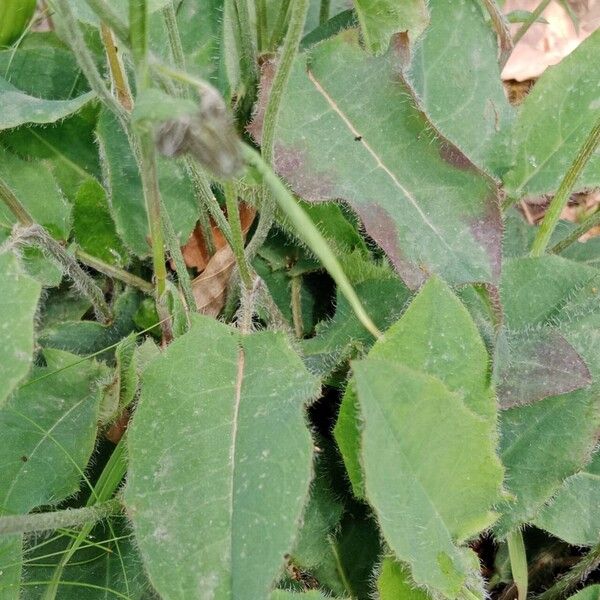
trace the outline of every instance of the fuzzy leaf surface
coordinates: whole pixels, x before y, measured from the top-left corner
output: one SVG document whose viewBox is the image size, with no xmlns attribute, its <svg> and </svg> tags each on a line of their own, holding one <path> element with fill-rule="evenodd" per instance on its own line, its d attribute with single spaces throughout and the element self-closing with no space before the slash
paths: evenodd
<svg viewBox="0 0 600 600">
<path fill-rule="evenodd" d="M 143 558 L 154 586 L 165 599 L 188 599 L 191 590 L 200 597 L 254 599 L 266 597 L 283 564 L 283 557 L 291 549 L 308 492 L 312 468 L 312 444 L 304 419 L 304 404 L 318 392 L 316 384 L 282 334 L 263 332 L 245 336 L 207 317 L 197 317 L 189 332 L 175 341 L 143 371 L 142 397 L 129 433 L 130 473 L 125 496 Z"/>
<path fill-rule="evenodd" d="M 435 137 L 421 112 L 414 107 L 410 92 L 398 76 L 399 58 L 393 49 L 383 57 L 371 57 L 360 48 L 356 31 L 348 30 L 300 55 L 295 62 L 289 84 L 283 97 L 275 135 L 275 168 L 296 193 L 309 202 L 330 199 L 346 201 L 359 216 L 367 232 L 383 249 L 409 288 L 418 287 L 430 273 L 439 274 L 450 282 L 495 281 L 498 275 L 501 226 L 493 185 L 453 146 Z M 264 108 L 272 77 L 271 69 L 266 69 L 262 84 L 262 94 L 251 130 L 255 138 L 260 138 Z"/>
<path fill-rule="evenodd" d="M 504 181 L 508 193 L 516 198 L 539 195 L 556 191 L 565 173 L 600 115 L 600 100 L 598 92 L 598 82 L 600 78 L 600 29 L 594 33 L 557 65 L 547 68 L 521 106 L 513 129 L 513 167 L 505 176 Z M 576 183 L 575 191 L 600 185 L 600 156 L 597 151 L 591 158 Z"/>
</svg>

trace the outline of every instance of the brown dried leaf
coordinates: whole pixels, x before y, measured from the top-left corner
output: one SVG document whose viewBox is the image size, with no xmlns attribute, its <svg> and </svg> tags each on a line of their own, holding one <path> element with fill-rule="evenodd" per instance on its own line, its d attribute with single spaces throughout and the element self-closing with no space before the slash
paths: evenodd
<svg viewBox="0 0 600 600">
<path fill-rule="evenodd" d="M 186 265 L 190 268 L 195 268 L 200 272 L 204 271 L 211 258 L 207 247 L 202 228 L 198 225 L 195 229 L 186 243 L 182 248 L 182 252 Z M 240 218 L 244 235 L 248 231 L 254 219 L 255 213 L 255 209 L 248 205 L 242 203 L 239 208 L 240 212 Z M 211 218 L 211 225 L 215 251 L 219 250 L 227 245 L 225 238 L 220 230 Z"/>
<path fill-rule="evenodd" d="M 221 246 L 208 262 L 202 273 L 192 281 L 192 288 L 197 306 L 198 312 L 214 317 L 217 317 L 224 305 L 226 297 L 227 287 L 235 265 L 235 258 L 229 245 L 222 239 Z M 242 229 L 245 237 L 253 222 L 255 214 L 255 208 L 240 203 L 240 219 L 242 223 Z"/>
</svg>

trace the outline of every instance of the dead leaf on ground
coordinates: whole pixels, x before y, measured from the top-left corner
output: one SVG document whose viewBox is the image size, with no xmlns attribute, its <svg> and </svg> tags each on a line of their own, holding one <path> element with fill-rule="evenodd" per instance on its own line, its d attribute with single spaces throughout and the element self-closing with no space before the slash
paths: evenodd
<svg viewBox="0 0 600 600">
<path fill-rule="evenodd" d="M 600 27 L 600 0 L 569 0 L 569 4 L 579 20 L 579 31 L 577 31 L 572 19 L 558 1 L 551 2 L 542 14 L 549 24 L 534 23 L 516 46 L 502 73 L 503 80 L 515 80 L 520 82 L 539 77 L 547 67 L 556 64 L 575 49 L 583 40 Z M 506 0 L 503 10 L 507 14 L 515 10 L 525 10 L 533 12 L 541 0 Z M 511 31 L 513 36 L 522 24 L 511 24 Z"/>
<path fill-rule="evenodd" d="M 215 238 L 216 253 L 206 261 L 208 255 L 204 239 L 201 233 L 192 236 L 186 245 L 189 254 L 196 263 L 191 265 L 197 267 L 205 260 L 202 273 L 192 281 L 192 288 L 197 306 L 198 312 L 211 316 L 217 317 L 224 305 L 226 297 L 227 287 L 235 265 L 235 258 L 231 249 L 216 226 L 213 225 L 213 234 Z M 244 238 L 253 223 L 256 212 L 254 208 L 244 204 L 240 204 L 240 217 Z"/>
</svg>

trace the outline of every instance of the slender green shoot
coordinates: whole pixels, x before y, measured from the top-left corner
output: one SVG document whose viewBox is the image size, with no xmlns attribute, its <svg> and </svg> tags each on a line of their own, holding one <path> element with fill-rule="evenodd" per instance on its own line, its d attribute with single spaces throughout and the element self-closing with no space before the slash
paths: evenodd
<svg viewBox="0 0 600 600">
<path fill-rule="evenodd" d="M 562 212 L 568 201 L 577 180 L 592 155 L 600 142 L 600 118 L 599 118 L 574 159 L 563 179 L 549 207 L 539 228 L 531 249 L 531 256 L 539 256 L 543 255 L 559 220 Z"/>
<path fill-rule="evenodd" d="M 548 250 L 548 253 L 559 254 L 575 243 L 585 234 L 591 229 L 600 226 L 600 210 L 598 210 L 589 217 L 568 235 L 562 240 Z"/>
<path fill-rule="evenodd" d="M 526 34 L 529 29 L 538 19 L 550 3 L 553 0 L 542 0 L 535 9 L 523 23 L 513 38 L 513 44 L 516 45 L 522 38 Z"/>
<path fill-rule="evenodd" d="M 242 149 L 243 155 L 248 164 L 254 167 L 262 177 L 264 182 L 269 188 L 274 198 L 283 212 L 295 227 L 298 237 L 304 241 L 314 254 L 318 257 L 350 304 L 360 322 L 374 337 L 379 338 L 382 334 L 368 315 L 337 258 L 326 240 L 313 222 L 258 152 L 249 146 L 243 145 Z"/>
<path fill-rule="evenodd" d="M 235 257 L 237 265 L 243 285 L 248 291 L 252 286 L 252 277 L 251 272 L 244 250 L 244 238 L 239 213 L 239 209 L 235 187 L 232 182 L 225 182 L 223 186 L 225 196 L 227 211 L 227 215 L 232 235 L 233 244 L 231 247 Z"/>
<path fill-rule="evenodd" d="M 528 589 L 528 566 L 526 552 L 522 532 L 520 529 L 516 529 L 507 535 L 507 542 L 513 580 L 518 590 L 518 600 L 526 600 Z"/>
</svg>

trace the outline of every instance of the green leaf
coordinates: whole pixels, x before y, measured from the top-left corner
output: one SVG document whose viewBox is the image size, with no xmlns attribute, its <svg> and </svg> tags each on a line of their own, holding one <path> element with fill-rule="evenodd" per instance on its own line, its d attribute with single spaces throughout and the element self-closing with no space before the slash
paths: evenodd
<svg viewBox="0 0 600 600">
<path fill-rule="evenodd" d="M 73 226 L 75 238 L 80 247 L 93 256 L 107 263 L 123 267 L 127 262 L 127 252 L 116 231 L 114 222 L 111 216 L 104 188 L 94 179 L 89 179 L 81 185 L 75 196 L 73 215 Z"/>
<path fill-rule="evenodd" d="M 318 325 L 315 336 L 302 342 L 302 349 L 307 367 L 310 371 L 319 376 L 327 375 L 362 349 L 368 349 L 374 340 L 358 320 L 354 312 L 343 295 L 338 290 L 336 297 L 336 311 L 332 319 Z M 385 329 L 399 317 L 409 296 L 409 291 L 402 282 L 395 279 L 369 279 L 355 286 L 355 290 L 368 313 L 380 329 Z"/>
<path fill-rule="evenodd" d="M 521 106 L 514 125 L 513 138 L 514 148 L 513 167 L 506 175 L 504 181 L 508 194 L 515 198 L 553 193 L 600 115 L 597 85 L 600 75 L 600 31 L 596 31 L 556 66 L 547 68 Z M 600 185 L 600 155 L 595 152 L 576 183 L 575 191 Z"/>
<path fill-rule="evenodd" d="M 400 320 L 387 331 L 384 337 L 373 346 L 369 357 L 397 360 L 397 355 L 406 366 L 438 376 L 451 390 L 461 393 L 469 408 L 489 420 L 491 425 L 495 417 L 495 406 L 489 386 L 487 351 L 471 318 L 464 306 L 441 281 L 432 279 L 412 302 Z M 334 433 L 342 454 L 355 495 L 360 498 L 365 496 L 360 459 L 360 415 L 354 382 L 351 380 L 344 395 Z"/>
<path fill-rule="evenodd" d="M 62 195 L 51 172 L 43 163 L 23 161 L 0 147 L 0 175 L 7 183 L 32 216 L 35 221 L 48 229 L 54 237 L 64 240 L 68 239 L 70 230 L 71 208 Z M 10 227 L 17 221 L 2 202 L 0 206 L 0 223 Z"/>
<path fill-rule="evenodd" d="M 82 75 L 79 66 L 72 53 L 66 47 L 61 47 L 54 33 L 47 32 L 41 34 L 37 33 L 30 36 L 17 48 L 0 51 L 0 74 L 12 85 L 22 92 L 34 97 L 49 100 L 70 100 L 74 97 L 89 91 L 85 79 Z"/>
<path fill-rule="evenodd" d="M 88 539 L 90 543 L 84 543 L 80 549 L 75 552 L 62 573 L 62 580 L 66 584 L 58 586 L 58 599 L 63 600 L 96 600 L 114 598 L 126 598 L 130 600 L 140 600 L 149 586 L 133 539 L 133 534 L 123 519 L 111 519 L 110 523 L 97 525 L 92 531 Z M 22 600 L 42 600 L 46 585 L 30 585 L 36 582 L 50 581 L 72 538 L 68 535 L 55 535 L 53 538 L 37 545 L 27 548 L 27 562 L 21 595 Z"/>
<path fill-rule="evenodd" d="M 360 461 L 363 467 L 366 496 L 375 510 L 384 536 L 398 558 L 409 563 L 416 583 L 430 587 L 449 597 L 455 597 L 474 572 L 472 558 L 465 549 L 456 545 L 488 527 L 497 518 L 491 509 L 501 497 L 503 469 L 495 453 L 495 406 L 489 387 L 486 349 L 466 309 L 443 282 L 434 278 L 427 283 L 399 321 L 376 343 L 366 359 L 352 363 L 362 422 Z"/>
<path fill-rule="evenodd" d="M 596 435 L 600 420 L 597 404 L 597 396 L 600 383 L 600 304 L 597 299 L 600 277 L 595 269 L 554 256 L 508 260 L 504 266 L 501 293 L 505 323 L 515 331 L 522 330 L 525 334 L 532 329 L 546 328 L 561 335 L 586 364 L 592 379 L 591 386 L 568 393 L 546 398 L 532 405 L 513 408 L 502 412 L 500 421 L 501 457 L 507 471 L 507 486 L 515 498 L 499 507 L 503 514 L 496 527 L 497 535 L 504 535 L 516 527 L 534 520 L 542 507 L 561 487 L 564 480 L 577 472 L 585 465 L 596 442 Z"/>
<path fill-rule="evenodd" d="M 0 329 L 3 333 L 3 341 L 0 345 L 0 408 L 4 403 L 7 397 L 29 371 L 32 360 L 34 328 L 34 320 L 41 289 L 40 284 L 24 274 L 15 255 L 3 251 L 0 255 L 0 274 L 3 290 L 0 299 Z"/>
<path fill-rule="evenodd" d="M 485 15 L 483 5 L 473 0 L 456 0 L 452 2 L 430 2 L 431 21 L 429 26 L 416 44 L 407 75 L 424 109 L 434 126 L 463 152 L 475 164 L 489 172 L 497 173 L 501 169 L 506 167 L 508 149 L 506 143 L 514 112 L 507 100 L 500 76 L 497 37 Z"/>
<path fill-rule="evenodd" d="M 430 126 L 412 102 L 408 90 L 396 75 L 398 58 L 392 49 L 385 57 L 369 57 L 359 46 L 356 31 L 350 30 L 312 48 L 297 58 L 283 98 L 276 131 L 275 167 L 298 195 L 309 201 L 332 199 L 347 201 L 362 221 L 367 232 L 383 249 L 410 288 L 418 287 L 430 272 L 439 274 L 452 283 L 495 280 L 498 276 L 501 226 L 494 192 L 488 180 L 466 163 L 457 149 L 432 135 Z M 259 139 L 265 103 L 271 83 L 267 75 L 262 81 L 262 94 L 251 132 Z"/>
<path fill-rule="evenodd" d="M 327 600 L 327 597 L 321 592 L 317 590 L 313 590 L 305 592 L 296 592 L 278 589 L 273 591 L 269 597 L 272 600 Z"/>
<path fill-rule="evenodd" d="M 94 93 L 89 92 L 69 100 L 47 100 L 28 95 L 17 88 L 0 76 L 0 99 L 3 109 L 0 116 L 0 130 L 8 129 L 29 123 L 47 124 L 56 122 L 78 111 L 95 98 Z"/>
<path fill-rule="evenodd" d="M 585 588 L 576 593 L 575 595 L 571 596 L 569 600 L 600 600 L 600 585 L 596 584 Z"/>
<path fill-rule="evenodd" d="M 380 54 L 386 51 L 389 45 L 392 35 L 399 32 L 408 32 L 411 39 L 416 39 L 427 26 L 429 19 L 427 3 L 423 0 L 354 0 L 354 4 L 366 46 L 375 54 Z"/>
<path fill-rule="evenodd" d="M 538 401 L 544 398 L 569 392 L 589 385 L 592 381 L 588 367 L 576 351 L 560 333 L 550 328 L 535 328 L 515 332 L 503 330 L 498 338 L 494 360 L 494 375 L 501 408 L 509 408 Z"/>
<path fill-rule="evenodd" d="M 109 203 L 118 233 L 129 249 L 141 258 L 147 257 L 150 252 L 148 223 L 142 186 L 136 161 L 131 151 L 127 137 L 115 119 L 109 112 L 103 111 L 99 119 L 97 133 L 105 184 L 109 197 Z M 177 162 L 170 160 L 159 160 L 158 171 L 160 188 L 163 202 L 172 222 L 176 233 L 182 245 L 186 242 L 194 227 L 198 217 L 198 206 L 192 186 L 183 168 Z"/>
<path fill-rule="evenodd" d="M 0 537 L 0 590 L 4 600 L 20 600 L 20 585 L 23 559 L 22 536 L 18 535 Z"/>
<path fill-rule="evenodd" d="M 303 405 L 319 391 L 315 383 L 283 335 L 269 332 L 246 335 L 206 317 L 197 317 L 188 333 L 174 341 L 144 372 L 141 399 L 129 432 L 130 471 L 125 498 L 146 567 L 158 592 L 170 598 L 188 598 L 190 589 L 202 597 L 264 598 L 282 567 L 284 554 L 290 551 L 307 494 L 312 468 L 312 444 L 304 420 Z"/>
<path fill-rule="evenodd" d="M 593 460 L 584 470 L 566 479 L 561 487 L 551 500 L 541 511 L 535 520 L 534 524 L 573 545 L 580 546 L 592 546 L 597 544 L 600 539 L 600 517 L 596 508 L 600 503 L 600 453 L 596 452 Z"/>
<path fill-rule="evenodd" d="M 9 400 L 0 413 L 0 426 L 3 442 L 0 448 L 0 462 L 3 466 L 3 475 L 0 481 L 0 512 L 7 514 L 23 514 L 40 505 L 54 504 L 77 491 L 83 472 L 94 446 L 99 397 L 97 380 L 106 373 L 107 368 L 92 361 L 81 363 L 55 373 L 56 364 L 49 360 L 51 366 L 35 369 L 29 382 L 21 387 Z M 76 360 L 75 356 L 54 351 L 54 356 L 63 366 Z"/>
<path fill-rule="evenodd" d="M 416 588 L 410 577 L 410 573 L 406 567 L 396 561 L 392 557 L 388 557 L 383 560 L 377 582 L 377 588 L 380 600 L 429 600 L 431 597 L 423 590 Z"/>
<path fill-rule="evenodd" d="M 142 298 L 140 293 L 131 289 L 127 290 L 117 298 L 114 308 L 115 317 L 112 323 L 105 325 L 92 320 L 72 321 L 63 321 L 46 327 L 40 331 L 38 342 L 42 347 L 63 350 L 84 356 L 101 351 L 115 344 L 135 329 L 134 316 L 140 305 Z M 109 349 L 101 355 L 101 358 L 107 358 L 113 355 Z M 156 320 L 149 325 L 156 325 Z"/>
<path fill-rule="evenodd" d="M 439 379 L 390 361 L 370 357 L 354 364 L 353 368 L 363 421 L 362 446 L 366 496 L 376 512 L 384 537 L 398 558 L 409 563 L 416 583 L 429 586 L 449 598 L 455 598 L 473 571 L 472 559 L 466 550 L 455 545 L 491 526 L 496 517 L 491 508 L 498 500 L 503 471 L 495 454 L 488 423 L 469 410 L 459 395 L 450 391 Z"/>
</svg>

